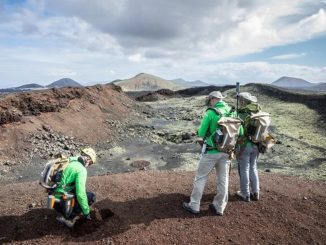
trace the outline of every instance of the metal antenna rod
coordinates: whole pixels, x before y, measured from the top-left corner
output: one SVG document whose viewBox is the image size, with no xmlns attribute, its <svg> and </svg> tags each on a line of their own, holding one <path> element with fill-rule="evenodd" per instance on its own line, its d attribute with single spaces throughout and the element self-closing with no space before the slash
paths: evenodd
<svg viewBox="0 0 326 245">
<path fill-rule="evenodd" d="M 236 113 L 238 117 L 238 113 L 239 99 L 240 87 L 240 83 L 238 82 L 236 82 L 236 97 L 237 101 L 236 108 Z"/>
</svg>

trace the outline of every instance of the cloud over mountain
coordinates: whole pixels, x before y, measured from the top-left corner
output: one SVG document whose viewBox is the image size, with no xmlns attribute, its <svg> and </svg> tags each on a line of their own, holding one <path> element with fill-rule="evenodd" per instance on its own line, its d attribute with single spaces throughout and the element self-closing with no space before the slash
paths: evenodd
<svg viewBox="0 0 326 245">
<path fill-rule="evenodd" d="M 255 0 L 243 1 L 239 0 L 225 1 L 197 1 L 193 0 L 185 2 L 181 0 L 171 1 L 131 0 L 122 1 L 82 0 L 63 1 L 28 0 L 11 3 L 7 2 L 0 4 L 0 34 L 4 41 L 0 50 L 7 62 L 0 61 L 3 70 L 0 74 L 4 80 L 9 80 L 10 76 L 8 72 L 14 64 L 22 68 L 22 72 L 14 76 L 16 80 L 22 80 L 28 73 L 23 64 L 30 61 L 29 71 L 34 72 L 34 67 L 41 65 L 42 69 L 40 80 L 49 80 L 68 75 L 62 74 L 55 76 L 53 71 L 69 71 L 69 77 L 74 74 L 76 80 L 96 80 L 108 76 L 108 80 L 113 80 L 112 73 L 119 77 L 124 77 L 144 71 L 166 77 L 184 77 L 188 80 L 222 81 L 211 75 L 211 64 L 235 63 L 234 58 L 261 52 L 269 48 L 304 42 L 326 34 L 326 4 L 322 1 L 300 0 L 296 1 L 286 0 L 281 3 L 276 0 L 265 2 Z M 271 55 L 277 57 L 283 57 L 296 51 Z M 267 80 L 269 75 L 257 74 Z M 204 72 L 198 74 L 194 67 Z M 248 70 L 251 76 L 256 76 L 254 72 Z M 277 74 L 273 79 L 285 74 Z M 44 60 L 49 63 L 40 62 Z"/>
</svg>

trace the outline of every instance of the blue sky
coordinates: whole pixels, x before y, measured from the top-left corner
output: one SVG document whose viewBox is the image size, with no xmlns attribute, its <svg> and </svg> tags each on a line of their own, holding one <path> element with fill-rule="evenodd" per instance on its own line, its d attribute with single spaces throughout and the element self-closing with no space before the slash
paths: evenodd
<svg viewBox="0 0 326 245">
<path fill-rule="evenodd" d="M 286 64 L 290 62 L 294 64 L 300 65 L 321 66 L 325 66 L 326 64 L 325 60 L 326 54 L 326 35 L 322 36 L 316 37 L 307 41 L 300 42 L 286 45 L 271 47 L 259 52 L 251 54 L 233 58 L 232 61 L 243 62 L 254 61 L 258 60 L 268 62 L 272 64 L 276 64 L 281 63 Z"/>
<path fill-rule="evenodd" d="M 268 1 L 252 0 L 243 1 L 239 0 L 126 0 L 122 1 L 114 0 L 58 0 L 54 1 L 46 0 L 0 0 L 0 88 L 22 85 L 28 83 L 37 83 L 45 85 L 64 77 L 69 77 L 85 85 L 133 77 L 138 73 L 145 72 L 167 79 L 182 78 L 189 81 L 200 80 L 214 84 L 259 82 L 270 83 L 282 76 L 298 77 L 313 82 L 326 82 L 326 0 L 272 0 Z"/>
</svg>

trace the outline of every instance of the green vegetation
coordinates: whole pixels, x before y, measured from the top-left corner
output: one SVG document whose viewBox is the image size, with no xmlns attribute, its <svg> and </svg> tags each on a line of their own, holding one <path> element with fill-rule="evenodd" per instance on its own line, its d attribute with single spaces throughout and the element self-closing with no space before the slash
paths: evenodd
<svg viewBox="0 0 326 245">
<path fill-rule="evenodd" d="M 295 175 L 310 179 L 321 179 L 326 180 L 326 128 L 325 121 L 323 121 L 324 115 L 319 114 L 320 110 L 319 111 L 312 109 L 304 103 L 306 98 L 296 100 L 301 102 L 289 102 L 279 99 L 280 95 L 275 96 L 278 90 L 274 89 L 268 93 L 259 91 L 256 86 L 241 87 L 242 92 L 249 92 L 256 95 L 264 111 L 271 113 L 272 117 L 272 123 L 271 130 L 278 142 L 270 152 L 261 155 L 259 161 L 259 167 L 261 171 L 269 169 L 273 172 Z M 178 114 L 177 121 L 171 121 L 165 128 L 172 132 L 195 132 L 200 122 L 201 117 L 206 109 L 205 104 L 205 100 L 206 96 L 193 96 L 186 98 L 173 98 L 152 102 L 146 102 L 159 112 L 167 110 L 171 112 L 172 117 Z M 235 93 L 235 89 L 225 91 L 227 95 L 226 102 L 232 105 L 236 106 Z M 191 156 L 190 159 L 184 161 L 187 165 L 186 169 L 195 169 L 197 160 L 195 156 Z M 178 120 L 188 114 L 192 114 L 192 120 L 188 121 Z M 285 91 L 280 91 L 284 97 Z M 181 155 L 185 159 L 187 155 Z"/>
<path fill-rule="evenodd" d="M 326 138 L 325 121 L 323 121 L 324 115 L 320 115 L 318 111 L 310 108 L 305 103 L 293 102 L 285 102 L 279 99 L 273 94 L 260 93 L 253 87 L 245 87 L 240 89 L 244 92 L 249 92 L 257 96 L 258 100 L 264 111 L 271 113 L 272 117 L 272 125 L 271 129 L 279 144 L 275 145 L 271 152 L 260 156 L 260 169 L 270 169 L 274 172 L 289 174 L 299 175 L 309 179 L 321 179 L 326 180 Z M 227 102 L 234 103 L 235 92 L 229 89 Z"/>
</svg>

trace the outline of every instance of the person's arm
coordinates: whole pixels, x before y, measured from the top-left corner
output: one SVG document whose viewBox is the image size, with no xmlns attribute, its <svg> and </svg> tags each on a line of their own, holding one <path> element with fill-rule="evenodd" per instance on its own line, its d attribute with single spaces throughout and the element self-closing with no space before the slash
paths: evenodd
<svg viewBox="0 0 326 245">
<path fill-rule="evenodd" d="M 239 135 L 240 137 L 244 135 L 244 129 L 242 124 L 239 129 Z"/>
<path fill-rule="evenodd" d="M 83 169 L 83 171 L 81 171 L 77 174 L 76 181 L 76 192 L 77 200 L 81 208 L 83 213 L 85 216 L 89 214 L 90 212 L 90 208 L 89 208 L 87 196 L 86 191 L 87 169 Z"/>
<path fill-rule="evenodd" d="M 206 113 L 204 115 L 197 133 L 199 138 L 200 138 L 204 139 L 206 136 L 207 132 L 209 128 L 209 125 L 211 118 L 209 111 L 206 111 Z"/>
<path fill-rule="evenodd" d="M 245 144 L 244 143 L 246 139 L 245 134 L 245 129 L 246 121 L 249 115 L 246 113 L 243 113 L 239 114 L 239 115 L 242 121 L 242 124 L 239 130 L 239 137 L 237 143 L 239 145 Z"/>
</svg>

